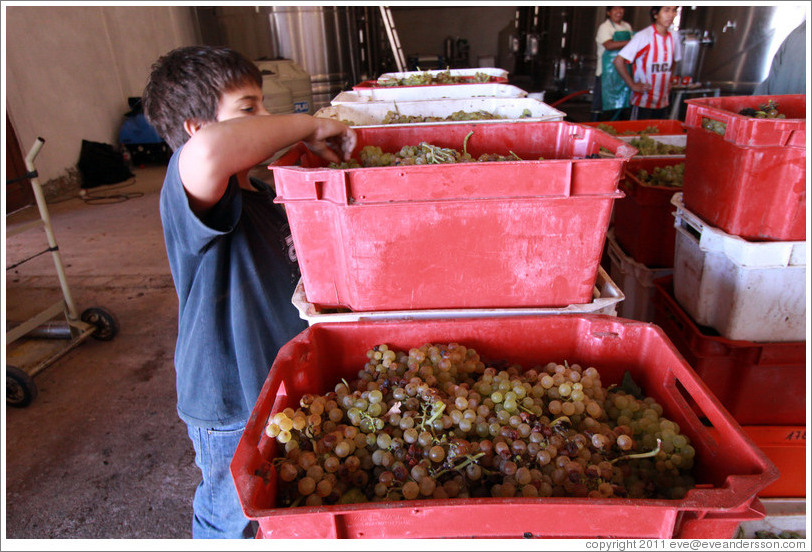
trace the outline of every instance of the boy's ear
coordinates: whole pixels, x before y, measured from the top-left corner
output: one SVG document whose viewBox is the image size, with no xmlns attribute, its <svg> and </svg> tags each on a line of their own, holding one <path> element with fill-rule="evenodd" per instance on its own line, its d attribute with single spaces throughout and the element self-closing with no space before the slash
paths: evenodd
<svg viewBox="0 0 812 552">
<path fill-rule="evenodd" d="M 188 119 L 184 121 L 183 127 L 185 131 L 190 137 L 194 135 L 204 125 L 198 121 L 194 119 Z"/>
</svg>

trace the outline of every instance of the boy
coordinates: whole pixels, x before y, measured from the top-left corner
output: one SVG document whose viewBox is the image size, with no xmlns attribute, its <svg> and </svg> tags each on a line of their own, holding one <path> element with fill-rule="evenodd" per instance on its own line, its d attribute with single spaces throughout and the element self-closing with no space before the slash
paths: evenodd
<svg viewBox="0 0 812 552">
<path fill-rule="evenodd" d="M 186 422 L 202 477 L 194 498 L 193 538 L 252 538 L 252 526 L 242 512 L 229 468 L 238 441 L 279 348 L 307 326 L 290 302 L 299 274 L 283 207 L 273 203 L 274 193 L 268 185 L 248 177 L 248 171 L 283 148 L 301 141 L 328 161 L 348 160 L 355 144 L 355 133 L 342 123 L 301 114 L 271 116 L 262 104 L 262 75 L 253 63 L 230 49 L 198 46 L 179 48 L 160 58 L 154 65 L 142 99 L 147 119 L 173 149 L 159 202 L 169 263 L 179 300 L 179 317 L 175 361 L 179 417 Z M 341 159 L 331 146 L 342 152 Z"/>
<path fill-rule="evenodd" d="M 621 49 L 614 61 L 615 66 L 623 79 L 633 92 L 631 97 L 632 111 L 631 119 L 666 119 L 666 108 L 669 104 L 669 96 L 671 87 L 670 79 L 675 63 L 682 59 L 682 47 L 677 32 L 669 30 L 677 13 L 677 6 L 650 7 L 650 16 L 653 24 L 634 35 L 628 44 Z M 633 80 L 624 67 L 624 63 L 634 63 Z"/>
</svg>

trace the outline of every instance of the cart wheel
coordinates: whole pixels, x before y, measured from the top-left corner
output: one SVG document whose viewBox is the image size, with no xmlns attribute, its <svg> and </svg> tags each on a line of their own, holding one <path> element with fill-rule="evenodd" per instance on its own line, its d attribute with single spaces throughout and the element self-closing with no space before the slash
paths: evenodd
<svg viewBox="0 0 812 552">
<path fill-rule="evenodd" d="M 81 320 L 97 327 L 96 331 L 92 334 L 95 339 L 103 341 L 108 341 L 113 339 L 118 332 L 119 326 L 115 317 L 108 310 L 98 307 L 86 309 L 81 316 Z"/>
<path fill-rule="evenodd" d="M 36 397 L 38 393 L 37 387 L 29 374 L 22 370 L 9 364 L 6 369 L 6 400 L 8 405 L 20 408 L 28 406 Z"/>
</svg>

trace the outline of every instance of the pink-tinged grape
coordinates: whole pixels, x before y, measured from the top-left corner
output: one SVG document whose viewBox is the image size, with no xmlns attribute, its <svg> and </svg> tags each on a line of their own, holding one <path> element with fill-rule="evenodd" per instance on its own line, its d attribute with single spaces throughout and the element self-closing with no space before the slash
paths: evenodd
<svg viewBox="0 0 812 552">
<path fill-rule="evenodd" d="M 630 450 L 632 448 L 633 442 L 632 438 L 624 434 L 622 434 L 617 437 L 616 442 L 617 445 L 621 450 L 626 451 Z"/>
<path fill-rule="evenodd" d="M 332 492 L 333 488 L 333 483 L 328 479 L 321 479 L 316 485 L 316 494 L 321 497 L 326 497 Z"/>
<path fill-rule="evenodd" d="M 420 493 L 420 489 L 417 483 L 413 481 L 408 481 L 403 485 L 402 492 L 405 499 L 409 500 L 416 499 Z"/>
<path fill-rule="evenodd" d="M 343 458 L 350 454 L 350 445 L 348 441 L 344 440 L 338 442 L 334 450 L 335 453 L 338 457 Z"/>
<path fill-rule="evenodd" d="M 298 485 L 297 487 L 300 494 L 305 496 L 311 494 L 315 491 L 316 486 L 316 482 L 311 477 L 305 476 L 298 481 Z"/>
<path fill-rule="evenodd" d="M 426 496 L 432 496 L 436 488 L 436 482 L 433 478 L 429 477 L 423 477 L 419 482 L 419 491 L 421 495 Z"/>
<path fill-rule="evenodd" d="M 298 474 L 298 470 L 296 466 L 291 462 L 284 462 L 279 466 L 278 470 L 279 476 L 283 481 L 290 482 L 296 478 Z"/>
<path fill-rule="evenodd" d="M 332 473 L 336 472 L 339 468 L 341 463 L 337 457 L 333 456 L 329 456 L 324 460 L 323 464 L 324 470 L 328 472 L 328 473 Z"/>
<path fill-rule="evenodd" d="M 439 445 L 434 445 L 429 450 L 429 457 L 432 461 L 437 463 L 441 462 L 445 459 L 446 453 L 444 448 Z"/>
</svg>

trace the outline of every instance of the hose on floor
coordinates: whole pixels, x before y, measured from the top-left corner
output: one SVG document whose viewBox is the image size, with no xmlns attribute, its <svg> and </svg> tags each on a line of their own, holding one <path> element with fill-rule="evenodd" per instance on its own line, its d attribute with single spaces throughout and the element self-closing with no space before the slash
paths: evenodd
<svg viewBox="0 0 812 552">
<path fill-rule="evenodd" d="M 83 188 L 79 193 L 79 197 L 85 204 L 92 205 L 102 205 L 118 203 L 143 196 L 144 192 L 114 193 L 93 193 Z M 105 191 L 113 191 L 133 185 L 137 182 L 134 176 L 133 178 L 122 184 L 112 187 L 105 187 Z"/>
</svg>

